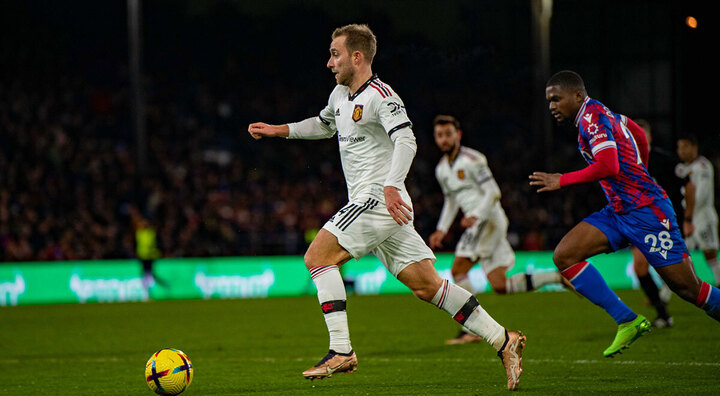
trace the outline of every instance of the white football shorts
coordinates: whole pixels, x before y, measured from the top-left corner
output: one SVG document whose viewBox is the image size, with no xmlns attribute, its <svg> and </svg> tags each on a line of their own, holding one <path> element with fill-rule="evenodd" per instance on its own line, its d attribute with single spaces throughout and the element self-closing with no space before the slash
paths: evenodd
<svg viewBox="0 0 720 396">
<path fill-rule="evenodd" d="M 369 253 L 374 253 L 390 272 L 396 276 L 409 265 L 428 258 L 434 263 L 436 259 L 432 251 L 425 243 L 415 229 L 412 222 L 401 226 L 396 223 L 387 210 L 384 201 L 373 196 L 367 195 L 350 202 L 326 222 L 323 228 L 336 236 L 340 245 L 349 252 L 353 258 L 358 259 Z M 404 191 L 400 191 L 402 199 L 412 207 L 412 203 L 408 194 Z"/>
<path fill-rule="evenodd" d="M 695 227 L 693 234 L 689 237 L 685 238 L 686 245 L 689 250 L 718 250 L 719 246 L 718 229 L 718 223 L 714 221 L 708 221 L 698 218 L 693 220 L 693 224 Z"/>
<path fill-rule="evenodd" d="M 509 270 L 515 263 L 515 254 L 510 244 L 507 239 L 508 219 L 504 216 L 493 216 L 492 218 L 482 222 L 478 221 L 472 226 L 466 229 L 462 235 L 456 247 L 455 256 L 460 257 L 468 258 L 473 262 L 480 261 L 481 267 L 486 274 L 487 274 L 499 267 L 507 267 Z"/>
</svg>

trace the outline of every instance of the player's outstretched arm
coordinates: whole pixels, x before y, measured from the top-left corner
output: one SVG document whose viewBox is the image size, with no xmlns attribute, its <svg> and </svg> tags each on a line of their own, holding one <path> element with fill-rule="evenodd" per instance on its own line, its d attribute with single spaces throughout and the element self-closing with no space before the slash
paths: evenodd
<svg viewBox="0 0 720 396">
<path fill-rule="evenodd" d="M 429 246 L 431 249 L 442 248 L 443 246 L 442 242 L 453 222 L 459 210 L 459 205 L 452 196 L 448 196 L 441 182 L 441 187 L 443 190 L 444 200 L 440 216 L 436 227 L 436 231 L 431 234 L 429 238 Z M 436 176 L 440 181 L 441 179 L 436 172 Z"/>
<path fill-rule="evenodd" d="M 531 186 L 540 186 L 537 192 L 553 191 L 569 185 L 591 182 L 597 181 L 609 177 L 613 177 L 619 173 L 619 160 L 616 148 L 605 148 L 595 154 L 595 162 L 580 170 L 563 174 L 556 173 L 552 174 L 541 172 L 534 172 L 529 176 Z"/>
<path fill-rule="evenodd" d="M 289 129 L 288 125 L 272 125 L 261 122 L 257 122 L 249 125 L 248 130 L 250 134 L 254 139 L 258 140 L 264 137 L 289 137 Z"/>
</svg>

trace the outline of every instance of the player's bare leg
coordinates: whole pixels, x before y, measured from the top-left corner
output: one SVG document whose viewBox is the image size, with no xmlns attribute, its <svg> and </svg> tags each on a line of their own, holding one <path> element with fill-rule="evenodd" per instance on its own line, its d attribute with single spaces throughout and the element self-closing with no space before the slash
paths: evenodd
<svg viewBox="0 0 720 396">
<path fill-rule="evenodd" d="M 512 286 L 508 284 L 508 279 L 506 275 L 507 267 L 498 267 L 486 274 L 487 279 L 491 287 L 495 293 L 500 294 L 506 294 Z"/>
<path fill-rule="evenodd" d="M 578 292 L 592 302 L 605 310 L 618 323 L 618 330 L 612 344 L 603 352 L 604 356 L 611 357 L 628 347 L 638 338 L 650 329 L 650 324 L 642 315 L 638 315 L 628 308 L 609 287 L 596 268 L 585 259 L 612 249 L 604 233 L 596 227 L 586 222 L 581 222 L 568 232 L 555 249 L 553 260 L 563 276 L 571 282 Z"/>
<path fill-rule="evenodd" d="M 471 268 L 474 266 L 475 262 L 471 261 L 469 258 L 456 256 L 451 268 L 451 272 L 455 284 L 461 287 L 474 295 L 475 293 L 468 274 Z M 481 342 L 483 338 L 474 334 L 462 326 L 456 337 L 446 340 L 446 345 L 456 345 Z"/>
<path fill-rule="evenodd" d="M 720 290 L 699 279 L 695 273 L 692 261 L 690 257 L 686 256 L 681 263 L 660 267 L 656 267 L 656 271 L 676 294 L 683 299 L 694 304 L 705 311 L 711 317 L 720 322 Z"/>
<path fill-rule="evenodd" d="M 451 267 L 451 273 L 456 284 L 466 290 L 472 294 L 476 294 L 469 279 L 468 274 L 472 267 L 475 265 L 476 261 L 472 261 L 470 258 L 464 257 L 460 257 L 456 256 Z"/>
<path fill-rule="evenodd" d="M 356 370 L 358 363 L 357 358 L 351 346 L 347 321 L 345 287 L 338 267 L 352 258 L 349 253 L 339 245 L 336 237 L 325 229 L 321 229 L 305 254 L 305 263 L 318 290 L 318 300 L 324 315 L 330 338 L 329 352 L 318 364 L 303 372 L 303 376 L 308 379 L 322 379 L 341 372 L 349 373 Z"/>
<path fill-rule="evenodd" d="M 522 352 L 525 345 L 526 338 L 521 332 L 514 330 L 507 330 L 497 323 L 480 305 L 474 295 L 447 280 L 440 278 L 431 261 L 426 259 L 410 265 L 400 272 L 397 277 L 400 281 L 410 288 L 414 295 L 423 300 L 431 303 L 449 313 L 456 321 L 484 339 L 496 349 L 506 371 L 508 389 L 513 390 L 517 389 L 522 369 Z"/>
<path fill-rule="evenodd" d="M 555 271 L 532 273 L 518 273 L 512 276 L 508 277 L 507 272 L 514 264 L 514 260 L 506 265 L 498 266 L 486 274 L 489 283 L 494 292 L 498 294 L 511 294 L 535 291 L 547 284 L 560 284 L 564 287 L 574 292 L 574 288 L 571 283 L 562 277 L 560 273 Z"/>
</svg>

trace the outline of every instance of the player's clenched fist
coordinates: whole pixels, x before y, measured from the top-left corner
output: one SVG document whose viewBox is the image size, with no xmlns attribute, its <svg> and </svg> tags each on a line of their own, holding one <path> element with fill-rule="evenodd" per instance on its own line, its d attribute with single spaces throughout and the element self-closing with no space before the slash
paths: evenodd
<svg viewBox="0 0 720 396">
<path fill-rule="evenodd" d="M 271 125 L 261 122 L 257 122 L 249 125 L 248 130 L 250 134 L 254 139 L 258 140 L 264 137 L 287 137 L 289 133 L 289 129 L 287 125 Z"/>
</svg>

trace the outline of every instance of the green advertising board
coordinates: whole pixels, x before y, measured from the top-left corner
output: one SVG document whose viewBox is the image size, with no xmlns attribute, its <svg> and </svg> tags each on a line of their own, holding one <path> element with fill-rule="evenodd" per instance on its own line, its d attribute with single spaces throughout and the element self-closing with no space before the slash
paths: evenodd
<svg viewBox="0 0 720 396">
<path fill-rule="evenodd" d="M 315 295 L 315 288 L 305 268 L 302 256 L 268 256 L 262 257 L 178 258 L 156 260 L 153 271 L 157 280 L 146 288 L 143 281 L 142 266 L 138 260 L 75 261 L 11 263 L 0 264 L 0 306 L 63 303 L 86 303 L 178 299 L 255 298 L 286 296 Z M 369 255 L 357 261 L 352 260 L 340 268 L 352 291 L 357 294 L 390 294 L 409 293 L 408 289 L 390 274 L 375 256 Z M 591 260 L 607 281 L 610 287 L 616 289 L 629 289 L 638 287 L 632 267 L 632 257 L 629 251 L 624 250 L 608 255 L 599 255 Z M 554 271 L 551 252 L 516 252 L 516 265 L 507 273 Z M 694 252 L 692 256 L 699 277 L 714 284 L 713 277 L 701 252 Z M 491 290 L 484 273 L 475 265 L 469 275 L 475 289 L 482 293 Z M 454 255 L 446 253 L 437 255 L 436 267 L 443 278 L 451 279 L 450 270 Z M 542 290 L 546 291 L 561 290 L 560 285 L 547 285 Z"/>
</svg>

